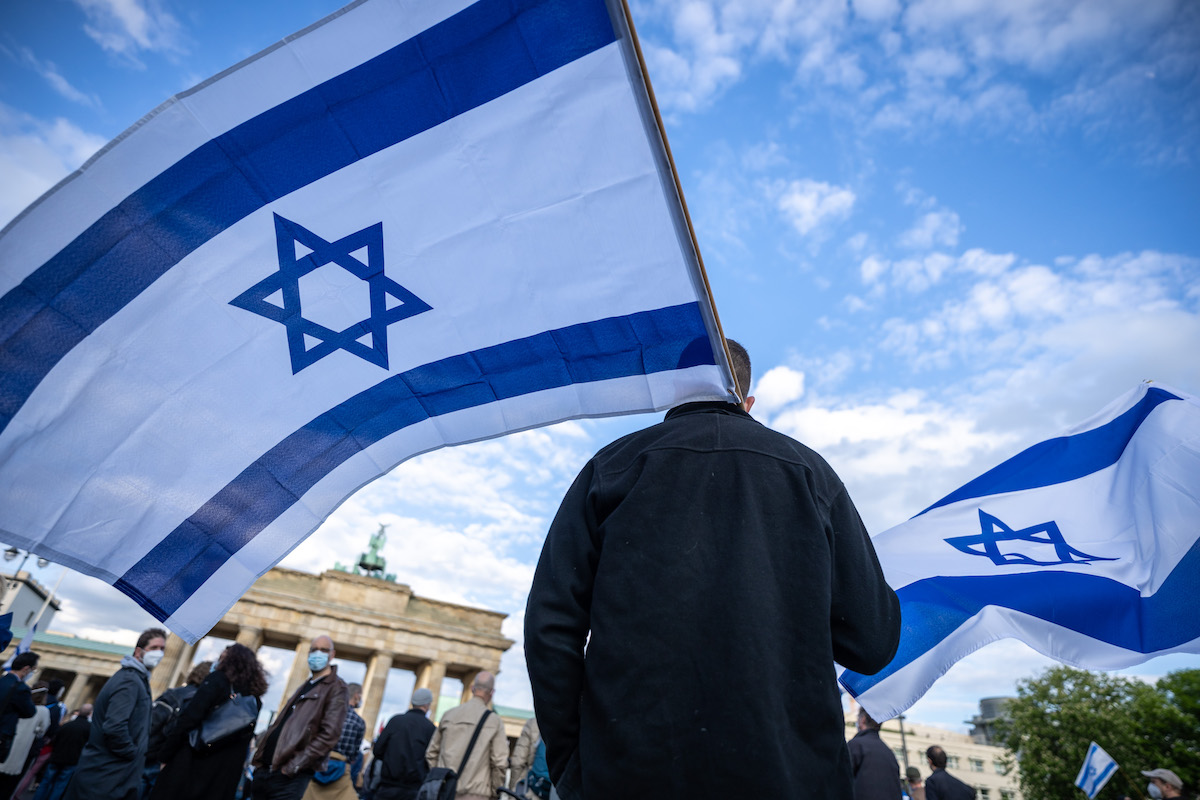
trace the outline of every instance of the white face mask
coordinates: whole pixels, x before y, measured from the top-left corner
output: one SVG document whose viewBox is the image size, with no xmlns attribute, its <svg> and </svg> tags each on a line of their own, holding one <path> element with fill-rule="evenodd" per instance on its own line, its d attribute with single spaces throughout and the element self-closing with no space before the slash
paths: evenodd
<svg viewBox="0 0 1200 800">
<path fill-rule="evenodd" d="M 1151 782 L 1148 786 L 1147 790 L 1148 796 L 1157 800 L 1163 798 L 1161 790 L 1155 783 Z"/>
<path fill-rule="evenodd" d="M 165 652 L 161 650 L 155 650 L 153 651 L 146 651 L 143 656 L 142 661 L 143 665 L 149 670 L 153 670 L 161 661 Z"/>
</svg>

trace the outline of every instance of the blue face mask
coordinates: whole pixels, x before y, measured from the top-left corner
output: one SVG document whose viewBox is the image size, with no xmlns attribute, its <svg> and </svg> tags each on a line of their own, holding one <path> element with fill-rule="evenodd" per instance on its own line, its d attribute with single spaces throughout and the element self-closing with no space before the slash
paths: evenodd
<svg viewBox="0 0 1200 800">
<path fill-rule="evenodd" d="M 308 659 L 308 666 L 313 673 L 321 671 L 328 665 L 329 659 L 329 654 L 320 651 L 310 652 Z"/>
</svg>

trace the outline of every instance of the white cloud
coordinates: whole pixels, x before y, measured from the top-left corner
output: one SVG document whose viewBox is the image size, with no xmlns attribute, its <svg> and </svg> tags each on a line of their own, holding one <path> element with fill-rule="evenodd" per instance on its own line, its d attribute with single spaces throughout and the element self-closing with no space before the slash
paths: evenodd
<svg viewBox="0 0 1200 800">
<path fill-rule="evenodd" d="M 81 164 L 106 143 L 103 138 L 86 132 L 61 117 L 50 122 L 37 119 L 0 103 L 0 174 L 5 175 L 5 191 L 0 192 L 0 227 L 6 224 L 21 211 Z"/>
<path fill-rule="evenodd" d="M 809 179 L 804 179 L 773 187 L 778 194 L 777 207 L 800 234 L 805 236 L 815 233 L 821 227 L 848 218 L 853 209 L 856 198 L 854 192 L 847 188 Z"/>
<path fill-rule="evenodd" d="M 28 47 L 18 47 L 14 52 L 0 43 L 0 50 L 14 60 L 39 74 L 53 90 L 63 97 L 78 104 L 93 108 L 100 108 L 100 100 L 96 95 L 83 92 L 74 87 L 61 73 L 53 62 L 38 59 Z"/>
<path fill-rule="evenodd" d="M 955 212 L 947 210 L 937 210 L 922 215 L 911 228 L 900 235 L 899 244 L 905 248 L 925 250 L 940 246 L 952 248 L 956 246 L 962 230 L 961 221 Z"/>
<path fill-rule="evenodd" d="M 106 51 L 126 59 L 130 63 L 141 67 L 136 55 L 141 52 L 182 53 L 181 28 L 177 19 L 165 9 L 160 0 L 75 0 L 86 14 L 85 32 Z"/>
<path fill-rule="evenodd" d="M 756 399 L 754 407 L 755 411 L 768 415 L 774 411 L 792 403 L 801 398 L 804 392 L 805 377 L 803 372 L 784 366 L 777 366 L 764 373 L 755 384 L 753 394 Z"/>
</svg>

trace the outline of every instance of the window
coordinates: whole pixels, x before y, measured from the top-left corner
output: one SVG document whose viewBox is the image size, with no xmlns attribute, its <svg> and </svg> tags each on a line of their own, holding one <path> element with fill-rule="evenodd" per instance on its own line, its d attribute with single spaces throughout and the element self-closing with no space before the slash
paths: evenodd
<svg viewBox="0 0 1200 800">
<path fill-rule="evenodd" d="M 982 759 L 974 758 L 969 758 L 970 770 L 973 772 L 984 772 L 984 763 Z"/>
<path fill-rule="evenodd" d="M 903 763 L 905 756 L 905 751 L 901 748 L 892 748 L 893 752 L 895 756 L 899 762 Z"/>
<path fill-rule="evenodd" d="M 1013 800 L 1014 795 L 1010 790 L 1006 790 L 1002 789 L 1000 793 L 1001 800 Z"/>
<path fill-rule="evenodd" d="M 998 760 L 994 760 L 993 764 L 995 772 L 1000 775 L 1005 775 L 1008 773 L 1008 769 L 1004 762 Z"/>
<path fill-rule="evenodd" d="M 989 788 L 985 787 L 978 787 L 978 794 L 979 800 L 990 800 L 990 792 Z"/>
<path fill-rule="evenodd" d="M 947 768 L 951 769 L 955 769 L 959 768 L 959 757 L 952 755 L 947 755 Z"/>
</svg>

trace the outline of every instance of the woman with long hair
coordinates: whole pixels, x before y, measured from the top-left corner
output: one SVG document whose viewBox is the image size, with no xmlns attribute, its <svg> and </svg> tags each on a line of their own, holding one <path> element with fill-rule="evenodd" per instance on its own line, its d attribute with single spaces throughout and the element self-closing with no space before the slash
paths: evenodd
<svg viewBox="0 0 1200 800">
<path fill-rule="evenodd" d="M 267 688 L 265 674 L 254 652 L 240 644 L 232 644 L 223 651 L 216 665 L 184 708 L 168 733 L 159 754 L 165 763 L 150 796 L 151 800 L 230 800 L 235 796 L 248 746 L 253 736 L 253 726 L 216 744 L 210 751 L 198 752 L 189 745 L 189 732 L 198 728 L 215 708 L 228 700 L 233 693 L 256 698 L 261 710 L 261 698 Z"/>
</svg>

